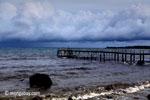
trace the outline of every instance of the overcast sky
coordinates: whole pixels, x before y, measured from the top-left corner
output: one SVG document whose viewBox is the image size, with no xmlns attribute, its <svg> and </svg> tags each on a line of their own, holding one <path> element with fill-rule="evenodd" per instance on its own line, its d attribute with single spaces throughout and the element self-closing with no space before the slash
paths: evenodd
<svg viewBox="0 0 150 100">
<path fill-rule="evenodd" d="M 0 46 L 33 46 L 52 47 L 67 46 L 78 47 L 82 46 L 83 47 L 95 47 L 116 46 L 135 45 L 139 45 L 139 40 L 141 45 L 149 45 L 150 41 L 150 1 L 148 0 L 0 0 Z"/>
</svg>

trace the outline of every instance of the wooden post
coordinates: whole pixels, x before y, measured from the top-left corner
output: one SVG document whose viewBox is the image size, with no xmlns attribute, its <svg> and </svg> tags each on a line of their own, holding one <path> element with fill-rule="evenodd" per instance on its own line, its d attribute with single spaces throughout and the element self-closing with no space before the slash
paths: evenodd
<svg viewBox="0 0 150 100">
<path fill-rule="evenodd" d="M 125 61 L 127 61 L 127 50 L 125 50 Z"/>
<path fill-rule="evenodd" d="M 95 60 L 97 60 L 97 52 L 94 54 L 96 55 Z"/>
<path fill-rule="evenodd" d="M 116 51 L 115 49 L 114 55 L 114 59 L 116 62 Z"/>
<path fill-rule="evenodd" d="M 89 55 L 89 50 L 88 52 L 88 59 L 87 57 L 88 61 L 90 56 Z"/>
<path fill-rule="evenodd" d="M 93 59 L 93 55 L 91 53 L 91 62 Z"/>
<path fill-rule="evenodd" d="M 133 58 L 133 62 L 135 62 L 135 52 L 134 50 Z"/>
<path fill-rule="evenodd" d="M 101 57 L 101 52 L 100 55 L 99 61 L 101 62 L 102 58 Z"/>
<path fill-rule="evenodd" d="M 145 60 L 144 55 L 144 49 L 143 52 L 143 62 Z"/>
<path fill-rule="evenodd" d="M 117 54 L 117 61 L 119 61 L 119 51 Z"/>
<path fill-rule="evenodd" d="M 132 52 L 130 55 L 130 62 L 132 62 Z"/>
<path fill-rule="evenodd" d="M 141 55 L 141 49 L 140 52 L 140 61 L 142 61 L 141 58 L 142 58 Z"/>
<path fill-rule="evenodd" d="M 105 63 L 105 53 L 103 53 L 103 60 Z"/>
<path fill-rule="evenodd" d="M 111 58 L 111 56 L 110 51 L 109 53 L 109 62 Z"/>
<path fill-rule="evenodd" d="M 122 52 L 122 62 L 124 62 L 124 54 Z"/>
</svg>

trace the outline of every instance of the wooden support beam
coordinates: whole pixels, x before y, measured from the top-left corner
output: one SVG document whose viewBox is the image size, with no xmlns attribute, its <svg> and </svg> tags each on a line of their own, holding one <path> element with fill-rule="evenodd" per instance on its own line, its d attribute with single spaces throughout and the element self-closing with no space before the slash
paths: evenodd
<svg viewBox="0 0 150 100">
<path fill-rule="evenodd" d="M 144 49 L 143 51 L 143 55 L 142 53 L 143 59 L 144 62 L 145 60 L 144 56 L 145 58 L 144 53 Z"/>
<path fill-rule="evenodd" d="M 114 53 L 114 59 L 116 62 L 116 50 Z"/>
<path fill-rule="evenodd" d="M 99 60 L 101 63 L 102 57 L 101 52 L 99 56 Z"/>
<path fill-rule="evenodd" d="M 105 63 L 105 53 L 103 53 L 103 60 Z"/>
<path fill-rule="evenodd" d="M 124 54 L 122 54 L 122 62 L 124 62 Z"/>
<path fill-rule="evenodd" d="M 140 52 L 140 61 L 142 61 L 141 49 Z"/>
</svg>

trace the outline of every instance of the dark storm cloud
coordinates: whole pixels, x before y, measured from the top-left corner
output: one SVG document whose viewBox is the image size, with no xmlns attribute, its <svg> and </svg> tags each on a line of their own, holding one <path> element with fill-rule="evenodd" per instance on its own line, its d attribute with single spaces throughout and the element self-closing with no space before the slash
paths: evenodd
<svg viewBox="0 0 150 100">
<path fill-rule="evenodd" d="M 24 41 L 43 41 L 57 41 L 61 41 L 65 42 L 72 41 L 121 41 L 144 40 L 150 40 L 150 9 L 148 6 L 140 4 L 132 6 L 116 13 L 106 10 L 98 12 L 99 11 L 95 12 L 88 10 L 83 10 L 77 11 L 73 13 L 69 11 L 59 10 L 54 9 L 54 8 L 50 2 L 44 1 L 46 2 L 36 1 L 29 1 L 23 2 L 21 6 L 18 5 L 14 3 L 5 1 L 7 2 L 0 2 L 0 41 L 17 41 L 15 40 Z"/>
</svg>

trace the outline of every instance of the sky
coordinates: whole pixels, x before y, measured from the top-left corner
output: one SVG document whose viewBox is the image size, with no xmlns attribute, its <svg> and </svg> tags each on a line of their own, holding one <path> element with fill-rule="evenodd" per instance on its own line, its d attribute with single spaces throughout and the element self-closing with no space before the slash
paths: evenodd
<svg viewBox="0 0 150 100">
<path fill-rule="evenodd" d="M 98 48 L 110 46 L 120 46 L 143 45 L 150 45 L 150 1 L 148 0 L 0 0 L 0 46 L 4 46 L 37 47 L 87 47 Z"/>
</svg>

